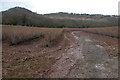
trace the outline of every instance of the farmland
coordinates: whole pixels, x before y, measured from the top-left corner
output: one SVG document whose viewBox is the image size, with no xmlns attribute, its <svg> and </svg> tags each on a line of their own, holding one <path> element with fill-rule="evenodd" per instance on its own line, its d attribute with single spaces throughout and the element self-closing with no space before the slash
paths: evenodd
<svg viewBox="0 0 120 80">
<path fill-rule="evenodd" d="M 42 43 L 44 43 L 43 46 L 48 45 L 48 47 L 50 43 L 52 46 L 52 42 L 53 44 L 57 38 L 62 36 L 63 30 L 64 29 L 58 29 L 60 30 L 56 29 L 58 30 L 53 29 L 49 29 L 49 30 L 45 28 L 38 28 L 30 27 L 26 27 L 16 26 L 18 27 L 14 26 L 5 26 L 5 24 L 2 28 L 3 32 L 3 36 L 4 35 L 2 39 L 4 41 L 9 42 L 10 45 L 13 45 L 21 43 L 27 41 L 39 38 L 41 39 L 45 38 L 44 42 Z"/>
<path fill-rule="evenodd" d="M 2 25 L 2 31 L 3 39 L 2 37 L 3 43 L 2 41 L 3 47 L 2 51 L 3 59 L 3 78 L 117 78 L 118 76 L 118 47 L 118 43 L 119 37 L 118 39 L 117 32 L 118 28 L 117 27 L 95 28 L 48 28 L 36 27 L 18 26 Z"/>
<path fill-rule="evenodd" d="M 118 34 L 119 36 L 118 31 L 118 27 L 105 27 L 107 28 L 102 27 L 100 28 L 91 28 L 81 29 L 84 31 L 88 32 L 102 35 L 107 36 L 119 38 Z"/>
</svg>

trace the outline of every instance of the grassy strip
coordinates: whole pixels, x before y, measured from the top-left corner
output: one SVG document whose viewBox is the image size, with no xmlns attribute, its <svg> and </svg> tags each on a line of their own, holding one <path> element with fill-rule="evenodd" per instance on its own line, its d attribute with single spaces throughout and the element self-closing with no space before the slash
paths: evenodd
<svg viewBox="0 0 120 80">
<path fill-rule="evenodd" d="M 3 35 L 2 40 L 10 43 L 10 45 L 14 45 L 25 42 L 25 41 L 29 41 L 37 38 L 46 39 L 42 42 L 44 47 L 45 44 L 48 48 L 48 46 L 54 44 L 58 39 L 59 41 L 59 39 L 63 34 L 63 30 L 61 29 L 47 29 L 49 28 L 45 29 L 47 28 L 42 28 L 30 27 L 26 27 L 12 26 L 6 26 L 2 27 L 3 34 L 2 32 Z"/>
</svg>

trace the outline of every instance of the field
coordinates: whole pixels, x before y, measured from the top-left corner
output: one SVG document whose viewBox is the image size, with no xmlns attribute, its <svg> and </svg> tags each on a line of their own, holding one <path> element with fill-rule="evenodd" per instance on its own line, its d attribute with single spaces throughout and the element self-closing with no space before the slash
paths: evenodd
<svg viewBox="0 0 120 80">
<path fill-rule="evenodd" d="M 110 79 L 111 78 L 115 78 L 117 79 L 119 77 L 118 72 L 118 62 L 119 64 L 118 57 L 119 52 L 118 45 L 119 47 L 118 41 L 120 41 L 120 33 L 118 33 L 119 29 L 118 30 L 119 15 L 106 15 L 100 14 L 94 13 L 96 14 L 91 14 L 83 13 L 79 14 L 79 11 L 73 10 L 76 12 L 67 12 L 64 10 L 62 10 L 66 12 L 59 12 L 51 13 L 39 14 L 39 12 L 33 12 L 30 6 L 29 10 L 23 7 L 14 7 L 0 12 L 2 21 L 0 21 L 0 34 L 1 32 L 0 38 L 1 52 L 0 59 L 1 63 L 0 70 L 0 76 L 3 80 L 11 79 L 9 80 L 20 79 L 39 79 L 44 78 L 42 79 L 52 78 L 50 79 L 68 78 L 68 80 L 74 78 L 79 79 L 93 78 L 97 79 L 98 78 L 106 78 Z M 65 6 L 58 4 L 60 5 L 52 5 L 60 8 Z M 35 3 L 32 7 L 36 8 L 40 8 L 39 7 L 34 7 Z M 15 4 L 11 4 L 9 7 L 13 5 Z M 71 9 L 67 9 L 67 11 L 69 10 Z M 47 4 L 44 5 L 47 6 Z"/>
<path fill-rule="evenodd" d="M 102 27 L 100 28 L 90 28 L 80 29 L 84 31 L 93 33 L 102 35 L 107 36 L 118 38 L 119 38 L 118 34 L 119 36 L 118 31 L 118 27 L 105 27 L 107 28 Z"/>
<path fill-rule="evenodd" d="M 2 40 L 7 42 L 11 45 L 15 45 L 21 43 L 32 40 L 37 39 L 37 38 L 44 39 L 44 41 L 42 45 L 43 46 L 49 46 L 53 44 L 57 41 L 57 38 L 61 37 L 63 33 L 63 29 L 51 29 L 53 28 L 49 29 L 45 28 L 28 27 L 14 26 L 5 26 L 5 24 L 2 28 L 3 34 Z"/>
<path fill-rule="evenodd" d="M 3 43 L 2 41 L 3 46 L 2 51 L 3 61 L 3 73 L 2 71 L 3 78 L 117 78 L 118 76 L 118 46 L 118 34 L 118 29 L 117 27 L 113 27 L 109 28 L 110 27 L 104 28 L 48 28 L 36 27 L 18 26 L 2 25 L 2 37 Z"/>
</svg>

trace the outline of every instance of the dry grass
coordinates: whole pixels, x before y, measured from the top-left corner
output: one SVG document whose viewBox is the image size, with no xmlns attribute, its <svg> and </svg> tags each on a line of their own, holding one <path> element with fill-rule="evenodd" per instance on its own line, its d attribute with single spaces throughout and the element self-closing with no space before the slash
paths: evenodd
<svg viewBox="0 0 120 80">
<path fill-rule="evenodd" d="M 63 29 L 54 29 L 44 28 L 30 27 L 15 26 L 2 26 L 3 36 L 2 40 L 10 43 L 10 45 L 13 45 L 25 42 L 25 41 L 29 41 L 37 38 L 45 39 L 43 43 L 42 41 L 43 45 L 43 46 L 47 46 L 47 47 L 55 43 L 59 38 L 60 37 L 61 37 L 63 33 Z"/>
<path fill-rule="evenodd" d="M 40 74 L 44 74 L 56 61 L 56 57 L 55 59 L 54 55 L 58 55 L 59 54 L 55 51 L 56 52 L 47 52 L 47 54 L 44 54 L 44 50 L 43 52 L 42 49 L 46 49 L 48 50 L 53 49 L 55 48 L 50 46 L 52 46 L 60 42 L 57 41 L 60 41 L 63 36 L 63 29 L 44 28 L 32 27 L 13 26 L 2 26 L 3 30 L 3 39 L 5 43 L 5 45 L 3 45 L 3 54 L 2 52 L 3 60 L 3 73 L 2 73 L 4 78 L 30 78 L 39 77 L 43 76 Z M 17 46 L 6 46 L 6 42 L 8 42 L 10 44 L 16 44 L 16 45 L 20 43 L 28 42 L 29 44 L 28 40 L 31 43 L 28 45 L 24 44 Z M 36 47 L 35 46 L 38 42 L 41 46 L 46 46 L 41 48 L 40 46 Z M 32 39 L 38 38 L 38 40 L 34 40 Z M 39 51 L 34 51 L 37 50 L 40 49 Z M 47 47 L 51 47 L 51 48 L 46 48 Z M 48 57 L 51 56 L 53 57 Z M 32 42 L 32 46 L 31 44 Z M 35 45 L 34 44 L 35 42 Z M 42 45 L 41 44 L 42 42 Z"/>
<path fill-rule="evenodd" d="M 92 33 L 103 35 L 113 37 L 119 38 L 118 33 L 118 27 L 104 27 L 100 28 L 87 28 L 81 29 L 81 30 Z"/>
</svg>

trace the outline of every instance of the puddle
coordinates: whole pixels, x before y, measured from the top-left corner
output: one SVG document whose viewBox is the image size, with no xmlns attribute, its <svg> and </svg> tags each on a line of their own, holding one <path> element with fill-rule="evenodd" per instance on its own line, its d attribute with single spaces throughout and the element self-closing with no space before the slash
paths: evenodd
<svg viewBox="0 0 120 80">
<path fill-rule="evenodd" d="M 78 38 L 72 31 L 72 35 L 76 38 L 75 39 L 79 40 L 79 36 Z"/>
<path fill-rule="evenodd" d="M 101 70 L 105 70 L 104 64 L 97 64 L 96 63 L 95 68 Z"/>
<path fill-rule="evenodd" d="M 104 48 L 100 45 L 96 45 L 97 47 L 102 48 Z"/>
<path fill-rule="evenodd" d="M 86 42 L 91 42 L 93 41 L 89 39 L 85 39 Z"/>
</svg>

